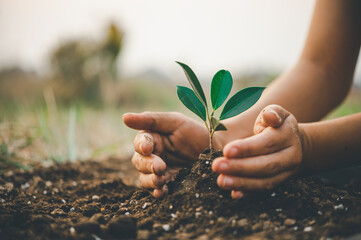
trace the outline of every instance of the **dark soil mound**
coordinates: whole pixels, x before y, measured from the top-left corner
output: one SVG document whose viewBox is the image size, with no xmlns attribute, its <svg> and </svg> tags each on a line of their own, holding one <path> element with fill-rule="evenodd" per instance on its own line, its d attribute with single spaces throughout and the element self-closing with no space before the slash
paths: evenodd
<svg viewBox="0 0 361 240">
<path fill-rule="evenodd" d="M 241 238 L 252 239 L 325 239 L 329 237 L 335 239 L 354 235 L 354 240 L 361 236 L 356 234 L 361 232 L 361 177 L 337 185 L 325 183 L 318 178 L 312 177 L 293 179 L 270 192 L 257 193 L 240 200 L 232 200 L 227 192 L 220 190 L 216 184 L 216 176 L 211 170 L 212 158 L 201 155 L 202 160 L 198 162 L 190 169 L 181 170 L 175 181 L 169 184 L 170 194 L 162 200 L 155 199 L 146 192 L 123 182 L 132 182 L 137 175 L 131 168 L 128 160 L 110 160 L 99 163 L 90 161 L 59 165 L 48 168 L 38 168 L 29 172 L 14 170 L 0 174 L 0 239 L 158 239 L 237 239 Z M 218 151 L 214 156 L 220 156 Z"/>
</svg>

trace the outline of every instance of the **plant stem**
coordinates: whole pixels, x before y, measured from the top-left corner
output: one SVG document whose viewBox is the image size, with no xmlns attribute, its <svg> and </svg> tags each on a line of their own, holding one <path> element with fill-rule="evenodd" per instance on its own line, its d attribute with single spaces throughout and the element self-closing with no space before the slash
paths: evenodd
<svg viewBox="0 0 361 240">
<path fill-rule="evenodd" d="M 209 139 L 210 143 L 209 144 L 210 152 L 213 152 L 213 147 L 212 138 L 214 131 L 213 127 L 212 126 L 211 118 L 209 114 L 208 108 L 206 108 L 206 114 L 208 119 L 209 125 L 209 129 L 207 125 L 207 128 L 209 132 Z M 214 109 L 212 112 L 212 117 L 214 113 Z"/>
</svg>

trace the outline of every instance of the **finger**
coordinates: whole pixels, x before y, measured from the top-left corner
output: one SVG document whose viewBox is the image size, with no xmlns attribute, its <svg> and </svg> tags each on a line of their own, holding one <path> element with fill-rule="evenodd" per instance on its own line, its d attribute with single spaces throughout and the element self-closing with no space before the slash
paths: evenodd
<svg viewBox="0 0 361 240">
<path fill-rule="evenodd" d="M 155 153 L 160 154 L 163 150 L 163 144 L 161 144 L 162 139 L 158 133 L 153 132 L 139 131 L 134 140 L 134 145 L 135 151 L 143 155 L 149 155 L 153 153 Z"/>
<path fill-rule="evenodd" d="M 184 120 L 183 115 L 176 113 L 166 113 L 146 112 L 141 113 L 127 113 L 123 115 L 123 120 L 126 125 L 131 128 L 139 130 L 146 130 L 158 132 L 163 133 L 171 133 L 176 129 L 182 124 Z"/>
<path fill-rule="evenodd" d="M 239 177 L 220 174 L 217 179 L 217 184 L 223 189 L 229 190 L 252 191 L 259 191 L 270 190 L 275 187 L 283 181 L 290 177 L 294 172 L 293 171 L 289 171 L 272 177 L 266 178 L 251 178 Z"/>
<path fill-rule="evenodd" d="M 153 173 L 159 176 L 163 175 L 165 172 L 167 167 L 165 162 L 158 156 L 154 154 L 147 156 L 142 155 L 136 152 L 133 156 L 132 159 L 132 163 L 139 172 L 146 174 L 151 174 Z"/>
<path fill-rule="evenodd" d="M 167 185 L 163 185 L 162 189 L 155 189 L 152 191 L 151 192 L 152 195 L 157 198 L 161 198 L 165 197 L 168 193 L 168 189 Z"/>
<path fill-rule="evenodd" d="M 240 159 L 229 159 L 222 157 L 215 159 L 212 164 L 212 170 L 217 173 L 220 174 L 248 177 L 268 177 L 273 176 L 290 169 L 294 166 L 299 164 L 295 163 L 298 159 L 296 158 L 294 149 L 292 148 L 286 148 L 280 151 L 276 152 L 272 154 L 264 155 L 260 155 L 255 157 L 251 157 Z"/>
<path fill-rule="evenodd" d="M 234 199 L 240 199 L 244 197 L 244 193 L 242 191 L 236 190 L 232 190 L 231 193 L 231 197 Z"/>
<path fill-rule="evenodd" d="M 281 126 L 285 120 L 290 114 L 289 112 L 280 106 L 276 105 L 270 105 L 266 107 L 265 107 L 258 116 L 255 123 L 254 128 L 254 134 L 258 134 L 262 132 L 266 127 L 270 127 L 277 128 Z"/>
<path fill-rule="evenodd" d="M 281 134 L 274 129 L 268 129 L 260 134 L 255 135 L 248 138 L 235 140 L 227 144 L 226 145 L 223 150 L 224 156 L 228 158 L 241 158 L 260 155 L 270 154 L 290 146 L 291 143 L 288 140 L 288 134 Z"/>
<path fill-rule="evenodd" d="M 144 174 L 140 173 L 139 180 L 142 187 L 149 189 L 161 189 L 165 183 L 166 181 L 164 176 L 158 176 L 154 174 Z"/>
</svg>

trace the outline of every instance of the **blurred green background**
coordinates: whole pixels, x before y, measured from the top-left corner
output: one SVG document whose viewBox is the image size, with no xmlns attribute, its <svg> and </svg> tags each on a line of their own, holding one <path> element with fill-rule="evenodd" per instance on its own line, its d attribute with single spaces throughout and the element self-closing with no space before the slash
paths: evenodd
<svg viewBox="0 0 361 240">
<path fill-rule="evenodd" d="M 20 64 L 3 65 L 0 69 L 0 171 L 10 168 L 17 168 L 28 169 L 38 165 L 47 165 L 58 162 L 93 159 L 100 160 L 105 158 L 130 156 L 133 150 L 132 140 L 136 132 L 125 127 L 121 119 L 122 114 L 126 112 L 155 111 L 179 111 L 193 117 L 178 100 L 176 94 L 176 84 L 188 85 L 186 79 L 179 68 L 179 79 L 175 81 L 155 70 L 144 71 L 137 74 L 127 75 L 122 74 L 122 58 L 128 46 L 123 37 L 128 33 L 118 24 L 110 21 L 94 39 L 86 36 L 76 37 L 66 40 L 59 41 L 49 52 L 45 72 L 40 72 L 23 68 Z M 234 90 L 249 86 L 265 86 L 278 76 L 281 71 L 279 68 L 254 68 L 248 71 L 240 70 L 232 73 L 235 84 Z M 355 86 L 343 104 L 330 114 L 328 118 L 343 116 L 361 111 L 361 90 Z M 202 84 L 208 91 L 210 79 L 205 79 L 201 77 Z M 209 76 L 213 75 L 219 69 L 209 68 Z M 177 60 L 171 55 L 166 58 L 172 63 Z M 205 58 L 204 61 L 216 62 L 218 58 L 210 59 Z M 197 72 L 197 67 L 187 62 L 188 64 Z"/>
</svg>

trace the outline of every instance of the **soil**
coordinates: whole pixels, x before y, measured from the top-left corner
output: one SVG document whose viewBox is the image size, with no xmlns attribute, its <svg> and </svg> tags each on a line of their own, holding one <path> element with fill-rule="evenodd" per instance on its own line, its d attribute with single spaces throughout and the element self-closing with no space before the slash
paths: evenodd
<svg viewBox="0 0 361 240">
<path fill-rule="evenodd" d="M 175 239 L 338 239 L 342 238 L 361 239 L 361 178 L 360 174 L 339 183 L 329 183 L 318 177 L 308 177 L 291 179 L 272 191 L 252 194 L 240 200 L 232 200 L 228 191 L 221 191 L 216 184 L 216 176 L 211 170 L 211 164 L 214 156 L 220 156 L 222 152 L 215 152 L 212 156 L 203 153 L 191 169 L 182 169 L 174 182 L 169 183 L 169 195 L 163 199 L 155 199 L 146 191 L 135 186 L 137 174 L 130 164 L 129 158 L 119 159 L 110 159 L 100 162 L 88 161 L 55 165 L 47 168 L 39 167 L 29 171 L 19 170 L 8 170 L 0 173 L 0 239 Z"/>
</svg>

